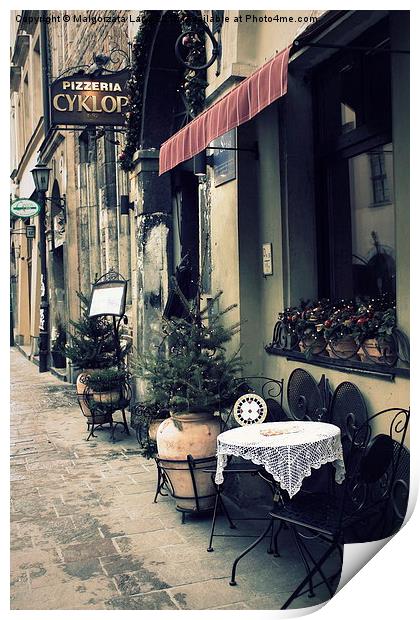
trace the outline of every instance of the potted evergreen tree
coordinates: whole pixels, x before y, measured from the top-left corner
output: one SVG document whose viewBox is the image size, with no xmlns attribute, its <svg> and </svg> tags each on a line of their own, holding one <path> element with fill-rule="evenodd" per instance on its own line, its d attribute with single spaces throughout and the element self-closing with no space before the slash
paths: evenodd
<svg viewBox="0 0 420 620">
<path fill-rule="evenodd" d="M 135 371 L 139 377 L 146 381 L 149 391 L 149 401 L 160 409 L 170 410 L 170 417 L 162 422 L 157 431 L 157 449 L 160 458 L 186 463 L 169 474 L 179 509 L 194 509 L 194 501 L 180 498 L 194 497 L 191 478 L 186 461 L 189 455 L 196 459 L 214 456 L 216 452 L 216 439 L 220 429 L 220 420 L 215 414 L 230 402 L 237 386 L 237 376 L 243 366 L 239 358 L 239 350 L 228 356 L 226 346 L 238 330 L 239 324 L 227 326 L 222 324 L 222 316 L 236 306 L 231 306 L 220 312 L 211 312 L 209 307 L 191 313 L 185 318 L 163 319 L 163 339 L 156 351 L 146 353 L 138 358 Z M 195 477 L 200 497 L 212 494 L 212 483 L 210 475 L 203 473 Z M 211 507 L 214 498 L 209 497 L 207 504 Z M 207 507 L 204 500 L 202 508 Z M 215 298 L 220 298 L 221 292 Z"/>
<path fill-rule="evenodd" d="M 89 301 L 82 293 L 78 292 L 82 310 L 80 319 L 76 321 L 70 320 L 72 331 L 69 335 L 69 341 L 65 347 L 66 355 L 80 371 L 76 381 L 76 388 L 82 412 L 87 418 L 91 419 L 91 412 L 84 397 L 86 393 L 86 387 L 89 386 L 89 393 L 94 401 L 95 390 L 90 383 L 90 377 L 94 371 L 114 368 L 114 372 L 109 371 L 107 376 L 96 375 L 96 388 L 100 383 L 103 387 L 99 389 L 100 396 L 97 398 L 102 402 L 106 401 L 105 391 L 115 392 L 116 375 L 118 375 L 120 384 L 126 380 L 126 373 L 115 368 L 128 350 L 128 345 L 123 345 L 120 338 L 120 359 L 117 359 L 115 336 L 112 323 L 105 317 L 89 317 Z M 96 422 L 100 423 L 100 417 L 106 416 L 98 413 Z M 104 383 L 108 384 L 107 390 L 104 389 Z M 110 388 L 110 378 L 112 384 Z M 112 377 L 108 376 L 110 372 Z"/>
<path fill-rule="evenodd" d="M 66 332 L 60 318 L 58 318 L 54 329 L 52 334 L 51 345 L 51 349 L 52 363 L 53 367 L 59 369 L 66 368 L 66 362 L 65 347 L 67 338 L 66 337 Z"/>
</svg>

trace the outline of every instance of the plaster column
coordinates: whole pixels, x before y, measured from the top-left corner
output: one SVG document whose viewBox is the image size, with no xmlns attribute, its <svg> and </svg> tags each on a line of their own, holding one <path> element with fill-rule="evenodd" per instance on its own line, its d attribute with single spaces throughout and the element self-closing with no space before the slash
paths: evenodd
<svg viewBox="0 0 420 620">
<path fill-rule="evenodd" d="M 171 192 L 170 173 L 158 177 L 159 151 L 154 149 L 136 152 L 134 171 L 131 176 L 132 185 L 130 199 L 135 201 L 135 213 L 136 265 L 131 265 L 137 271 L 136 289 L 133 293 L 133 315 L 135 324 L 134 343 L 139 353 L 145 351 L 160 342 L 160 333 L 162 314 L 167 300 L 171 261 L 169 259 L 172 246 L 171 235 Z"/>
</svg>

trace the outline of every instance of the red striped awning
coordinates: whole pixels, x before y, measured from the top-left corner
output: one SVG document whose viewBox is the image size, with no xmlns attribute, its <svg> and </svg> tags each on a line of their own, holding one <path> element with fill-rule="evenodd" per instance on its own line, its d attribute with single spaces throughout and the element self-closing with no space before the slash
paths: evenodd
<svg viewBox="0 0 420 620">
<path fill-rule="evenodd" d="M 192 157 L 205 149 L 211 141 L 249 120 L 287 92 L 287 71 L 290 46 L 262 66 L 226 95 L 194 119 L 160 146 L 160 175 L 170 170 L 180 163 Z"/>
</svg>

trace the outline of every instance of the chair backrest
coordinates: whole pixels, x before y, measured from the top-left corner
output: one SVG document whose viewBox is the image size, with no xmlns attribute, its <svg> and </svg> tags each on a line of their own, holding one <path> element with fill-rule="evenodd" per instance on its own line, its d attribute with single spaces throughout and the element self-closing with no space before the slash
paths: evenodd
<svg viewBox="0 0 420 620">
<path fill-rule="evenodd" d="M 328 421 L 328 409 L 327 394 L 328 390 L 324 377 L 318 385 L 314 379 L 308 372 L 301 368 L 297 368 L 290 375 L 287 386 L 287 396 L 290 415 L 294 420 Z M 322 392 L 319 386 L 323 387 Z"/>
<path fill-rule="evenodd" d="M 283 409 L 283 379 L 278 380 L 263 376 L 250 376 L 239 379 L 234 396 L 235 400 L 226 419 L 222 423 L 222 431 L 226 430 L 233 415 L 238 424 L 242 425 L 255 423 L 280 421 L 288 419 Z M 246 410 L 247 398 L 251 406 L 248 417 Z M 260 407 L 266 410 L 264 418 L 259 410 Z M 245 397 L 241 403 L 241 397 Z"/>
<path fill-rule="evenodd" d="M 383 539 L 393 534 L 402 522 L 406 508 L 405 497 L 408 496 L 407 459 L 408 452 L 404 446 L 409 420 L 409 410 L 393 408 L 382 411 L 371 416 L 353 431 L 351 442 L 346 461 L 346 478 L 341 492 L 342 498 L 340 517 L 345 537 L 343 542 L 365 542 Z M 380 428 L 382 432 L 375 434 L 375 427 Z M 397 501 L 399 494 L 402 499 Z"/>
<path fill-rule="evenodd" d="M 358 387 L 349 381 L 345 381 L 337 386 L 332 397 L 330 412 L 330 422 L 341 428 L 341 437 L 345 463 L 347 460 L 347 455 L 352 442 L 353 435 L 355 430 L 363 425 L 367 421 L 368 417 L 367 409 L 365 401 Z"/>
<path fill-rule="evenodd" d="M 407 510 L 409 496 L 410 476 L 410 454 L 408 449 L 403 446 L 399 452 L 399 443 L 393 440 L 394 448 L 394 458 L 397 462 L 395 469 L 395 474 L 391 489 L 390 506 L 391 518 L 394 526 L 398 529 L 403 523 Z"/>
</svg>

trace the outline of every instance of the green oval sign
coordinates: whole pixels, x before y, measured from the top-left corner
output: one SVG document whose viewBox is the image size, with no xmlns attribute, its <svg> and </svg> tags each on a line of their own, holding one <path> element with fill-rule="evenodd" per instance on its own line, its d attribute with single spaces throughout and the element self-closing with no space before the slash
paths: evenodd
<svg viewBox="0 0 420 620">
<path fill-rule="evenodd" d="M 26 198 L 15 199 L 11 205 L 11 213 L 16 216 L 22 218 L 26 218 L 36 216 L 40 213 L 40 205 L 34 201 L 30 199 Z"/>
</svg>

